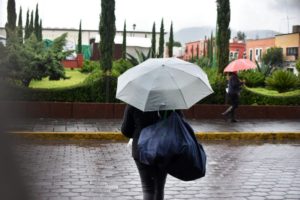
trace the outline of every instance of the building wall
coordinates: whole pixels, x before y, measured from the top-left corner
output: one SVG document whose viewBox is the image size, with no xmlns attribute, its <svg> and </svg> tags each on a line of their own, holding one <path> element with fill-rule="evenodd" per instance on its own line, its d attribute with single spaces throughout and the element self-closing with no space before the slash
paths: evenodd
<svg viewBox="0 0 300 200">
<path fill-rule="evenodd" d="M 234 40 L 229 43 L 230 54 L 229 57 L 230 60 L 245 58 L 246 56 L 246 44 L 242 41 Z"/>
<path fill-rule="evenodd" d="M 58 37 L 64 33 L 68 33 L 68 35 L 67 40 L 72 42 L 76 44 L 78 43 L 78 30 L 76 29 L 53 28 L 52 28 L 43 28 L 42 35 L 43 33 L 43 39 L 48 39 L 52 40 Z M 97 30 L 82 30 L 82 44 L 85 45 L 89 45 L 91 39 L 96 38 L 96 37 L 99 33 L 99 31 Z M 127 31 L 127 36 L 138 37 L 151 38 L 152 36 L 152 32 L 136 31 Z M 6 36 L 6 32 L 4 27 L 0 27 L 0 35 L 7 37 Z M 159 32 L 157 32 L 156 35 L 157 46 L 158 46 L 159 36 Z M 116 35 L 123 35 L 123 31 L 116 31 Z"/>
<path fill-rule="evenodd" d="M 185 60 L 189 60 L 193 58 L 197 58 L 197 56 L 199 57 L 206 56 L 207 54 L 207 40 L 200 40 L 198 41 L 190 42 L 185 44 L 185 52 L 183 56 L 184 61 Z"/>
<path fill-rule="evenodd" d="M 273 37 L 271 38 L 260 39 L 254 40 L 247 40 L 246 43 L 246 57 L 252 61 L 258 60 L 256 61 L 261 61 L 262 56 L 267 50 L 268 49 L 275 46 L 275 38 Z M 252 56 L 251 54 L 252 51 Z"/>
<path fill-rule="evenodd" d="M 277 47 L 281 47 L 283 50 L 283 54 L 285 62 L 286 61 L 293 61 L 297 60 L 300 50 L 300 33 L 291 33 L 293 34 L 289 34 L 277 35 L 275 37 L 275 44 Z M 288 48 L 297 48 L 298 50 L 298 51 L 297 55 L 287 55 L 288 52 Z"/>
</svg>

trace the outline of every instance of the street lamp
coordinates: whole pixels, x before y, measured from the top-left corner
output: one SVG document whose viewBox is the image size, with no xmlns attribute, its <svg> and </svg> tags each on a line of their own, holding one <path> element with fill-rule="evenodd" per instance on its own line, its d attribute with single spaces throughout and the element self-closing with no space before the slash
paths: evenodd
<svg viewBox="0 0 300 200">
<path fill-rule="evenodd" d="M 134 37 L 134 33 L 136 26 L 136 24 L 133 24 L 133 35 Z"/>
</svg>

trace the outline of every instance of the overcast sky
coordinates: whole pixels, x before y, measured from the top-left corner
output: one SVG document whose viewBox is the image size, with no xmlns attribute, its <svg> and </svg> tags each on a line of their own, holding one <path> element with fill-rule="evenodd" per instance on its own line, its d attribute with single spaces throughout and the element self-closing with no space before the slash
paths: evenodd
<svg viewBox="0 0 300 200">
<path fill-rule="evenodd" d="M 152 31 L 153 22 L 156 22 L 156 29 L 158 32 L 162 18 L 164 19 L 165 31 L 168 32 L 172 20 L 173 24 L 174 32 L 186 27 L 212 26 L 215 27 L 216 21 L 216 0 L 119 0 L 115 0 L 116 4 L 115 10 L 117 30 L 123 30 L 124 20 L 126 20 L 127 26 L 127 30 L 133 30 L 133 24 L 136 24 L 136 31 Z M 289 32 L 293 31 L 291 26 L 296 24 L 300 25 L 300 0 L 230 0 L 231 6 L 231 19 L 230 28 L 243 31 L 257 29 L 266 29 L 286 33 L 289 25 Z M 27 9 L 34 10 L 37 2 L 39 6 L 39 15 L 43 22 L 43 27 L 56 28 L 74 28 L 78 29 L 80 20 L 82 20 L 82 29 L 98 29 L 99 17 L 101 10 L 101 0 L 87 0 L 83 1 L 79 0 L 15 0 L 17 13 L 18 15 L 20 6 L 23 8 L 23 24 L 25 24 L 25 20 Z M 0 26 L 3 27 L 7 20 L 7 0 L 0 0 Z"/>
</svg>

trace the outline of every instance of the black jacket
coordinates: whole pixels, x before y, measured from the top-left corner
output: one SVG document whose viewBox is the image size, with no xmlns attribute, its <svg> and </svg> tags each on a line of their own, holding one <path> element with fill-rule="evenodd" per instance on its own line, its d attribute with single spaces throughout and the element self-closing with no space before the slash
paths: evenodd
<svg viewBox="0 0 300 200">
<path fill-rule="evenodd" d="M 238 94 L 240 92 L 241 88 L 241 87 L 243 84 L 244 83 L 240 81 L 237 75 L 238 74 L 232 73 L 230 77 L 229 82 L 228 94 L 231 95 Z"/>
<path fill-rule="evenodd" d="M 161 119 L 160 116 L 164 118 L 164 115 L 165 111 L 160 111 L 159 114 L 157 111 L 147 112 L 143 112 L 133 106 L 127 105 L 125 109 L 122 126 L 121 127 L 121 131 L 123 135 L 129 138 L 133 138 L 132 149 L 132 155 L 134 159 L 138 159 L 137 143 L 142 129 L 153 124 L 157 122 Z M 182 117 L 182 115 L 181 111 L 177 110 L 176 112 L 178 112 Z M 172 112 L 170 111 L 166 111 L 167 112 L 167 116 Z"/>
</svg>

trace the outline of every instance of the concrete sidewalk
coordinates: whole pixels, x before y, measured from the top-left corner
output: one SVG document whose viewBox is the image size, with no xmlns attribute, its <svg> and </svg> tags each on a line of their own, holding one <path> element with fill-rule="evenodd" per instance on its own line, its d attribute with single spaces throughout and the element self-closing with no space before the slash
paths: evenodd
<svg viewBox="0 0 300 200">
<path fill-rule="evenodd" d="M 28 119 L 14 123 L 9 129 L 12 132 L 23 136 L 32 137 L 39 137 L 53 139 L 110 139 L 121 140 L 125 139 L 120 131 L 122 120 L 120 119 L 45 119 L 42 118 L 38 119 Z M 236 123 L 231 123 L 224 120 L 195 120 L 189 119 L 188 121 L 193 128 L 198 138 L 203 139 L 281 139 L 300 139 L 300 119 L 288 120 L 278 120 L 244 119 Z"/>
</svg>

